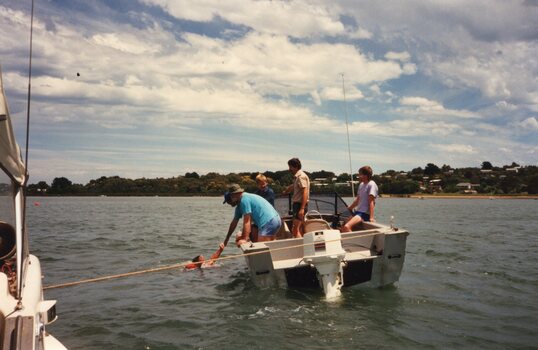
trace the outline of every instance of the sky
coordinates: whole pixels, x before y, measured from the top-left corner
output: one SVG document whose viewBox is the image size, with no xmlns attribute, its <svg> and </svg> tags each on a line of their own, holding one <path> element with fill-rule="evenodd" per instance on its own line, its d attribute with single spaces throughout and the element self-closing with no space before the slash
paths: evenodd
<svg viewBox="0 0 538 350">
<path fill-rule="evenodd" d="M 101 176 L 119 176 L 132 179 L 180 176 L 193 170 L 201 174 L 287 170 L 287 159 L 300 157 L 305 171 L 328 170 L 338 174 L 370 164 L 376 174 L 390 169 L 407 171 L 431 163 L 456 167 L 480 167 L 485 160 L 497 167 L 515 162 L 521 165 L 538 165 L 538 0 L 349 1 L 129 0 L 36 0 L 33 36 L 29 162 L 30 184 L 63 176 L 82 185 Z M 16 135 L 24 151 L 26 124 L 31 0 L 0 0 L 0 62 Z"/>
</svg>

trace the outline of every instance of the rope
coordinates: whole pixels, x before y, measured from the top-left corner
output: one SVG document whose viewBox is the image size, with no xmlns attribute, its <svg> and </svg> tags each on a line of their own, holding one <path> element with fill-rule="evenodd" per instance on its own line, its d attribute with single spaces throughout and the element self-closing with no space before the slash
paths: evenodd
<svg viewBox="0 0 538 350">
<path fill-rule="evenodd" d="M 136 271 L 88 279 L 43 287 L 43 290 L 57 289 L 89 283 L 100 282 L 114 279 L 139 275 L 181 268 L 193 263 L 189 260 L 188 262 L 180 263 L 159 267 Z M 242 254 L 237 254 L 219 258 L 208 260 L 206 261 L 223 261 L 242 257 L 251 256 L 284 250 L 302 247 L 317 244 L 315 243 L 305 243 L 296 245 L 277 248 L 271 248 L 268 250 Z M 355 236 L 324 241 L 326 243 L 366 237 L 373 236 L 386 233 L 387 232 L 372 232 L 374 233 L 362 234 Z"/>
</svg>

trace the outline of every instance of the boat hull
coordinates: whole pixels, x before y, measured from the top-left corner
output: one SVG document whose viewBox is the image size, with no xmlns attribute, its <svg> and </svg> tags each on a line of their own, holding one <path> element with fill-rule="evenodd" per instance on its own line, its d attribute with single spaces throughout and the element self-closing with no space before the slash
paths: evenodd
<svg viewBox="0 0 538 350">
<path fill-rule="evenodd" d="M 376 287 L 381 287 L 395 283 L 399 280 L 405 260 L 406 239 L 409 234 L 406 230 L 395 229 L 377 224 L 370 224 L 368 229 L 341 234 L 341 243 L 346 255 L 336 260 L 341 269 L 339 277 L 343 288 L 361 284 Z M 316 264 L 310 263 L 304 258 L 304 251 L 305 243 L 302 237 L 268 242 L 246 243 L 241 246 L 253 283 L 260 288 L 275 287 L 306 288 L 323 289 L 319 272 Z"/>
<path fill-rule="evenodd" d="M 38 258 L 29 254 L 23 286 L 24 286 L 20 301 L 20 306 L 17 306 L 18 300 L 9 292 L 9 283 L 6 275 L 0 272 L 0 344 L 2 349 L 48 349 L 59 350 L 66 349 L 59 341 L 46 332 L 45 326 L 53 322 L 56 318 L 55 311 L 55 300 L 43 300 L 41 280 L 42 280 L 42 271 Z"/>
</svg>

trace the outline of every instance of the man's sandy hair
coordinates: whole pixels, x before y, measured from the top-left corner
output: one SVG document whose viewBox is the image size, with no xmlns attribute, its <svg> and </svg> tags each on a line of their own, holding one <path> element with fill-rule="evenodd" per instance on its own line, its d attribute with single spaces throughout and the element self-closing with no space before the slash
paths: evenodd
<svg viewBox="0 0 538 350">
<path fill-rule="evenodd" d="M 364 166 L 360 168 L 358 172 L 360 173 L 358 174 L 362 174 L 367 176 L 368 180 L 372 180 L 371 179 L 373 175 L 373 171 L 371 167 L 369 166 Z"/>
<path fill-rule="evenodd" d="M 269 182 L 267 177 L 263 174 L 260 173 L 256 176 L 255 180 L 258 181 L 262 181 L 267 183 Z"/>
</svg>

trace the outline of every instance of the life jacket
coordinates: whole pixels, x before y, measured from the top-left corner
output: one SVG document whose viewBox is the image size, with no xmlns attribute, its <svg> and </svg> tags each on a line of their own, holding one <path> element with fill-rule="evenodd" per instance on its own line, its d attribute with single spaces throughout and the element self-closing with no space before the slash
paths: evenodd
<svg viewBox="0 0 538 350">
<path fill-rule="evenodd" d="M 185 269 L 195 269 L 199 267 L 200 263 L 190 263 L 186 265 L 185 264 Z"/>
</svg>

